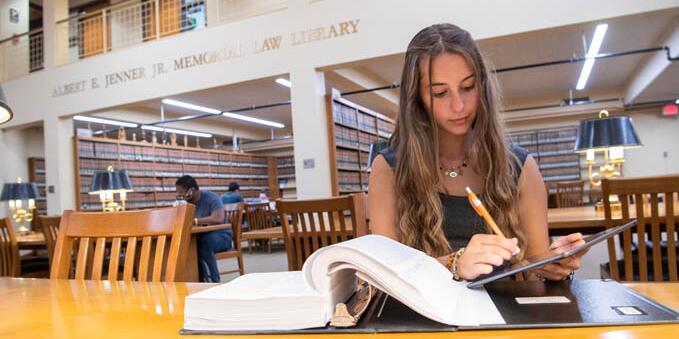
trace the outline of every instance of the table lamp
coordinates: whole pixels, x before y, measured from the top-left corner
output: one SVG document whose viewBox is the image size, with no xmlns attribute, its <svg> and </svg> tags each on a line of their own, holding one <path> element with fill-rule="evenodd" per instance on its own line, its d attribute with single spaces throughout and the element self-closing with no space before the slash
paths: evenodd
<svg viewBox="0 0 679 339">
<path fill-rule="evenodd" d="M 624 149 L 629 148 L 634 148 L 642 146 L 639 138 L 635 130 L 631 117 L 627 116 L 617 116 L 611 117 L 606 110 L 602 110 L 599 114 L 598 118 L 587 119 L 580 122 L 577 132 L 575 147 L 575 153 L 586 153 L 586 159 L 588 166 L 589 178 L 591 186 L 601 186 L 601 178 L 609 178 L 622 176 L 622 163 L 624 163 Z M 603 152 L 605 161 L 597 173 L 593 171 L 593 167 L 595 159 L 595 153 L 599 151 Z M 602 209 L 602 204 L 597 203 L 597 210 Z"/>
<path fill-rule="evenodd" d="M 7 103 L 1 85 L 0 87 L 0 124 L 3 124 L 9 121 L 13 118 L 13 112 Z"/>
<path fill-rule="evenodd" d="M 19 233 L 27 233 L 31 230 L 26 226 L 26 222 L 31 222 L 33 219 L 33 213 L 36 207 L 34 201 L 40 197 L 36 185 L 33 183 L 23 183 L 21 178 L 18 178 L 16 183 L 5 183 L 2 190 L 0 201 L 8 201 L 12 219 L 20 225 L 18 229 Z M 24 200 L 26 200 L 26 208 L 24 208 Z"/>
<path fill-rule="evenodd" d="M 126 170 L 116 171 L 110 165 L 106 171 L 96 172 L 93 177 L 89 194 L 98 194 L 102 205 L 102 211 L 107 212 L 124 211 L 126 207 L 126 194 L 129 192 L 133 192 L 131 181 Z M 115 201 L 114 197 L 115 193 L 119 193 L 119 203 Z"/>
</svg>

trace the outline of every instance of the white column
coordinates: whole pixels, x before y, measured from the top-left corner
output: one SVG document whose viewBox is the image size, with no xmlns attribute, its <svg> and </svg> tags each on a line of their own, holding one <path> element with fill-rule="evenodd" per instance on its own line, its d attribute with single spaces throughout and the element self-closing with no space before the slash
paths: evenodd
<svg viewBox="0 0 679 339">
<path fill-rule="evenodd" d="M 0 169 L 0 191 L 5 183 L 11 183 L 16 182 L 17 178 L 22 178 L 26 183 L 28 179 L 28 171 L 25 147 L 26 142 L 23 129 L 14 128 L 12 129 L 0 129 L 0 153 L 2 157 Z M 0 204 L 0 217 L 8 216 L 8 205 L 5 201 Z"/>
<path fill-rule="evenodd" d="M 55 65 L 65 63 L 68 59 L 68 28 L 66 23 L 59 27 L 55 23 L 68 17 L 68 0 L 51 0 L 49 1 L 43 1 L 43 44 L 44 66 L 45 70 L 53 69 Z"/>
<path fill-rule="evenodd" d="M 63 210 L 70 209 L 76 209 L 75 173 L 74 164 L 73 133 L 73 120 L 69 118 L 65 119 L 59 119 L 56 114 L 50 112 L 45 115 L 44 127 L 45 135 L 45 165 L 46 169 L 47 201 L 48 215 L 62 214 Z M 50 194 L 49 190 L 50 186 L 54 186 L 54 192 Z"/>
<path fill-rule="evenodd" d="M 325 198 L 332 196 L 329 156 L 329 146 L 327 126 L 327 117 L 325 99 L 325 85 L 324 74 L 310 67 L 299 66 L 292 69 L 290 75 L 290 80 L 292 84 L 291 93 L 291 104 L 294 141 L 294 150 L 297 192 L 297 199 Z"/>
</svg>

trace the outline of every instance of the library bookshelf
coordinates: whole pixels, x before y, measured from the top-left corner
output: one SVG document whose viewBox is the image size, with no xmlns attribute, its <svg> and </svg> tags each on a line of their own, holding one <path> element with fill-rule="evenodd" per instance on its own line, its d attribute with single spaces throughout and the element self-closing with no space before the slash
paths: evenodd
<svg viewBox="0 0 679 339">
<path fill-rule="evenodd" d="M 366 192 L 368 188 L 369 171 L 367 164 L 371 144 L 388 139 L 394 131 L 395 122 L 386 116 L 368 109 L 341 97 L 338 91 L 333 90 L 331 95 L 327 95 L 326 104 L 328 115 L 329 150 L 331 169 L 332 192 L 334 196 L 359 192 Z"/>
<path fill-rule="evenodd" d="M 218 150 L 179 146 L 174 146 L 142 142 L 79 136 L 74 138 L 76 191 L 76 201 L 79 210 L 100 210 L 99 196 L 88 194 L 94 172 L 106 170 L 109 165 L 120 170 L 127 170 L 135 191 L 128 194 L 127 209 L 153 208 L 172 205 L 175 200 L 175 181 L 184 174 L 192 175 L 196 179 L 200 188 L 220 195 L 228 191 L 229 182 L 236 182 L 240 184 L 241 194 L 245 197 L 258 197 L 262 192 L 275 199 L 279 194 L 276 162 L 276 158 L 264 156 Z"/>
<path fill-rule="evenodd" d="M 281 156 L 277 157 L 277 170 L 278 184 L 280 192 L 280 197 L 286 199 L 296 199 L 296 183 L 295 170 L 294 155 L 288 156 Z"/>
<path fill-rule="evenodd" d="M 46 195 L 47 191 L 46 186 L 46 174 L 45 161 L 43 157 L 28 157 L 28 163 L 29 175 L 28 182 L 35 183 L 37 187 L 40 197 L 36 201 L 36 206 L 35 215 L 47 215 L 47 204 Z"/>
</svg>

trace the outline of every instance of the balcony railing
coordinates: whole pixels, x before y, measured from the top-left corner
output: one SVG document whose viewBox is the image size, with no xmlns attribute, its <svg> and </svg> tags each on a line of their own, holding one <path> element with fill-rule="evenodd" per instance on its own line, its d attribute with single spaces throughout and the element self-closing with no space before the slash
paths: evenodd
<svg viewBox="0 0 679 339">
<path fill-rule="evenodd" d="M 55 30 L 55 54 L 54 59 L 56 64 L 65 64 L 125 47 L 142 43 L 187 31 L 199 29 L 208 26 L 207 0 L 129 0 L 93 12 L 78 14 L 57 22 Z M 17 78 L 43 68 L 43 35 L 42 28 L 0 41 L 0 81 Z M 211 16 L 209 24 L 214 26 L 287 9 L 289 0 L 216 0 L 211 3 L 217 8 L 211 8 Z"/>
<path fill-rule="evenodd" d="M 37 29 L 5 39 L 0 41 L 0 81 L 4 81 L 9 80 L 23 76 L 31 72 L 42 69 L 44 60 L 43 53 L 43 33 L 42 29 Z"/>
<path fill-rule="evenodd" d="M 115 5 L 90 13 L 86 13 L 70 17 L 57 23 L 57 44 L 58 48 L 56 62 L 60 64 L 71 62 L 87 57 L 104 53 L 127 46 L 137 44 L 186 31 L 202 28 L 206 26 L 206 8 L 204 0 L 158 0 L 144 1 L 132 0 Z M 67 48 L 62 47 L 67 43 Z"/>
</svg>

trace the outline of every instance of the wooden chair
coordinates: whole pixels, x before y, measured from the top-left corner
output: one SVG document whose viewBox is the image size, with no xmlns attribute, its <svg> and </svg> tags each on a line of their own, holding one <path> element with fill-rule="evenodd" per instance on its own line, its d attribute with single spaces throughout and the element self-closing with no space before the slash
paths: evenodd
<svg viewBox="0 0 679 339">
<path fill-rule="evenodd" d="M 556 182 L 556 200 L 558 208 L 583 206 L 584 204 L 583 198 L 584 190 L 584 180 L 577 180 L 579 181 L 574 181 Z"/>
<path fill-rule="evenodd" d="M 612 279 L 628 281 L 661 281 L 665 280 L 678 281 L 677 274 L 679 264 L 677 260 L 677 234 L 679 219 L 677 215 L 678 209 L 679 175 L 658 177 L 603 179 L 602 184 L 602 189 L 606 227 L 610 227 L 624 223 L 635 217 L 639 224 L 633 229 L 623 232 L 619 239 L 622 247 L 623 257 L 620 262 L 617 258 L 615 244 L 612 238 L 608 240 L 609 263 L 602 267 L 603 276 L 609 274 Z M 620 213 L 613 213 L 611 201 L 616 195 L 619 199 L 621 208 Z M 635 235 L 637 239 L 636 246 L 634 242 Z M 666 237 L 665 241 L 661 240 Z"/>
<path fill-rule="evenodd" d="M 0 219 L 0 276 L 15 277 L 20 277 L 20 260 L 17 241 L 11 221 L 9 217 Z"/>
<path fill-rule="evenodd" d="M 28 256 L 24 257 L 20 256 L 18 244 L 15 232 L 10 217 L 0 219 L 0 276 L 17 277 L 46 277 L 49 270 L 49 264 L 45 257 L 41 257 Z"/>
<path fill-rule="evenodd" d="M 245 204 L 245 218 L 248 225 L 248 231 L 243 233 L 243 239 L 248 241 L 248 245 L 249 253 L 251 253 L 255 243 L 259 240 L 267 242 L 268 246 L 268 252 L 271 253 L 271 241 L 275 239 L 283 239 L 282 229 L 280 226 L 276 226 L 274 220 L 274 214 L 268 201 L 263 203 Z"/>
<path fill-rule="evenodd" d="M 74 279 L 85 279 L 118 281 L 120 259 L 124 256 L 123 281 L 174 281 L 178 273 L 178 266 L 184 263 L 189 246 L 190 234 L 194 210 L 193 205 L 188 204 L 183 206 L 146 210 L 115 212 L 84 212 L 66 211 L 62 217 L 51 272 L 51 279 L 70 279 L 71 258 L 76 240 L 78 244 L 74 275 Z M 141 242 L 141 250 L 137 256 L 138 242 Z M 165 247 L 169 236 L 171 246 Z"/>
<path fill-rule="evenodd" d="M 312 253 L 320 248 L 366 234 L 368 233 L 365 210 L 365 193 L 359 193 L 346 196 L 312 200 L 277 200 L 277 209 L 282 220 L 289 270 L 300 270 L 304 262 Z"/>
<path fill-rule="evenodd" d="M 241 241 L 244 203 L 235 203 L 233 204 L 225 204 L 224 207 L 226 215 L 226 220 L 231 224 L 233 244 L 233 248 L 228 251 L 215 253 L 216 260 L 235 258 L 237 259 L 238 269 L 218 272 L 221 274 L 228 274 L 238 272 L 242 276 L 244 273 L 244 267 L 242 254 Z"/>
<path fill-rule="evenodd" d="M 38 216 L 38 218 L 41 230 L 44 236 L 47 247 L 48 258 L 50 266 L 51 266 L 53 259 L 53 255 L 56 244 L 59 226 L 61 219 L 61 215 L 56 215 L 54 216 Z"/>
</svg>

